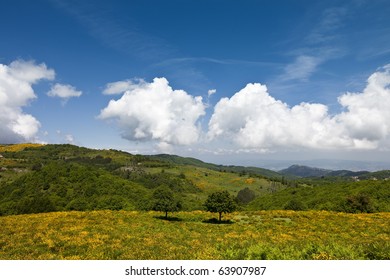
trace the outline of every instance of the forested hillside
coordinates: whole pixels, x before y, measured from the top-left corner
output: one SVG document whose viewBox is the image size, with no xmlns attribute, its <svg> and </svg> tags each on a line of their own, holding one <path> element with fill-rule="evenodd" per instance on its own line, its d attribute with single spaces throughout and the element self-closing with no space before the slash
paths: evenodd
<svg viewBox="0 0 390 280">
<path fill-rule="evenodd" d="M 154 190 L 161 187 L 169 188 L 180 202 L 184 211 L 203 210 L 205 201 L 212 192 L 226 190 L 235 197 L 240 210 L 284 209 L 301 210 L 316 209 L 350 212 L 371 212 L 390 211 L 390 183 L 387 179 L 388 171 L 377 172 L 374 180 L 372 174 L 362 173 L 358 180 L 345 176 L 333 176 L 322 178 L 297 179 L 262 168 L 218 165 L 203 162 L 197 159 L 168 155 L 147 156 L 130 154 L 122 151 L 112 150 L 96 150 L 70 145 L 51 145 L 19 144 L 19 145 L 0 145 L 0 215 L 6 215 L 76 210 L 83 211 L 104 209 L 113 210 L 148 210 L 152 208 L 151 203 Z"/>
<path fill-rule="evenodd" d="M 187 163 L 185 159 L 172 161 L 152 156 L 133 155 L 125 152 L 113 150 L 95 150 L 69 145 L 17 145 L 1 146 L 0 173 L 0 211 L 1 215 L 77 210 L 91 210 L 106 209 L 145 210 L 150 209 L 150 201 L 153 190 L 161 186 L 168 187 L 180 198 L 184 210 L 203 209 L 203 203 L 209 193 L 217 190 L 226 189 L 236 196 L 241 189 L 250 188 L 257 195 L 281 189 L 285 187 L 281 182 L 271 181 L 258 174 L 248 175 L 244 167 L 236 171 L 212 169 L 213 165 L 194 160 Z"/>
</svg>

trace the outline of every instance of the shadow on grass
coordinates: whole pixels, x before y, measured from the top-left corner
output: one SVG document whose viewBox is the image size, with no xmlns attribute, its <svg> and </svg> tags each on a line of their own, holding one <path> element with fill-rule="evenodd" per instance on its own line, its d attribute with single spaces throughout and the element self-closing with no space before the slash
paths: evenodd
<svg viewBox="0 0 390 280">
<path fill-rule="evenodd" d="M 179 222 L 183 221 L 183 219 L 176 217 L 171 217 L 159 216 L 155 216 L 152 218 L 163 220 L 174 222 Z"/>
<path fill-rule="evenodd" d="M 219 221 L 218 219 L 214 218 L 205 220 L 201 221 L 204 223 L 213 224 L 234 224 L 234 222 L 230 220 L 225 220 Z"/>
</svg>

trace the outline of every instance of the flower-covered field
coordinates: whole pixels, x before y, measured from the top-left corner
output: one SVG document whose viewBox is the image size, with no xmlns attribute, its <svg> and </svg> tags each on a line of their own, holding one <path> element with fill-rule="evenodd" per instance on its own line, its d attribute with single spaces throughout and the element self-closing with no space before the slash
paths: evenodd
<svg viewBox="0 0 390 280">
<path fill-rule="evenodd" d="M 158 212 L 112 211 L 93 211 L 91 212 L 61 212 L 0 217 L 0 259 L 390 259 L 390 213 L 360 214 L 350 214 L 320 211 L 266 211 L 240 212 L 224 215 L 225 223 L 214 223 L 215 214 L 199 211 L 174 213 L 169 220 L 163 220 Z"/>
</svg>

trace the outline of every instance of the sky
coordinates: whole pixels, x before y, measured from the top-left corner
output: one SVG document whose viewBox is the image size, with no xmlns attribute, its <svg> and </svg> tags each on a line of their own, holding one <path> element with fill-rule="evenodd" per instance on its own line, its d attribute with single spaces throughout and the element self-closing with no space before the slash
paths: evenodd
<svg viewBox="0 0 390 280">
<path fill-rule="evenodd" d="M 384 162 L 390 167 L 390 16 L 390 3 L 385 0 L 348 0 L 344 1 L 282 0 L 166 0 L 97 1 L 53 0 L 0 0 L 0 143 L 36 142 L 41 143 L 68 143 L 97 149 L 112 148 L 143 154 L 168 153 L 194 157 L 211 162 L 269 167 L 272 162 L 295 162 L 313 160 Z"/>
</svg>

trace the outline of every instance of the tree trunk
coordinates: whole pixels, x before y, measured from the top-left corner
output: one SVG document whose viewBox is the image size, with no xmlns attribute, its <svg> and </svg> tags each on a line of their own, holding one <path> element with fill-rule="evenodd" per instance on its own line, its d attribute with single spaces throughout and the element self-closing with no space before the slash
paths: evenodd
<svg viewBox="0 0 390 280">
<path fill-rule="evenodd" d="M 167 219 L 168 215 L 168 211 L 166 211 L 165 214 L 165 219 Z"/>
<path fill-rule="evenodd" d="M 219 222 L 221 222 L 222 214 L 222 212 L 219 212 Z"/>
</svg>

